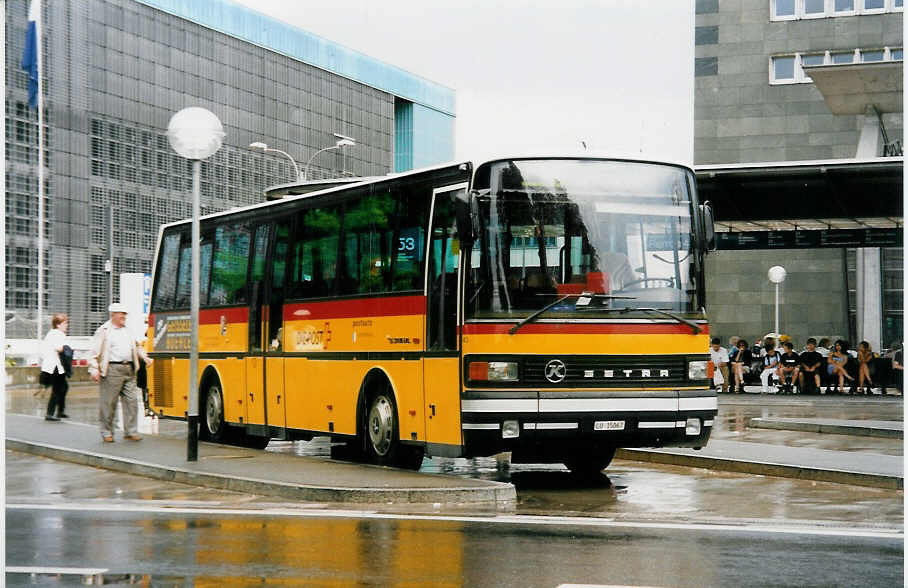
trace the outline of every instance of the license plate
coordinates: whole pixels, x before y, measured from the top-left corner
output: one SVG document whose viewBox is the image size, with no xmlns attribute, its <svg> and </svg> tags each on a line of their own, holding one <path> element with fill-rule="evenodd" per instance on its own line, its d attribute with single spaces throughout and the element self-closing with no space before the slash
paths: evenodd
<svg viewBox="0 0 908 588">
<path fill-rule="evenodd" d="M 594 421 L 594 430 L 600 431 L 605 430 L 623 430 L 625 427 L 625 421 L 621 420 L 612 420 L 608 421 Z"/>
</svg>

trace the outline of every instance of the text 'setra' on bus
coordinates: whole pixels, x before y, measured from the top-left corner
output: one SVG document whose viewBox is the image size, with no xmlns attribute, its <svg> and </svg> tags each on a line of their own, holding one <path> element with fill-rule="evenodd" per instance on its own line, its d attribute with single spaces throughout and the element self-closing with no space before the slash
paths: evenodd
<svg viewBox="0 0 908 588">
<path fill-rule="evenodd" d="M 653 161 L 552 157 L 466 162 L 351 182 L 296 195 L 289 189 L 278 199 L 201 218 L 198 393 L 201 439 L 263 448 L 270 439 L 292 440 L 331 436 L 337 456 L 418 469 L 424 456 L 471 457 L 510 452 L 513 462 L 562 462 L 575 472 L 593 474 L 608 465 L 618 447 L 705 446 L 717 411 L 717 398 L 707 378 L 709 328 L 705 312 L 704 256 L 715 244 L 710 205 L 698 203 L 693 171 L 685 166 Z M 158 241 L 148 338 L 151 357 L 150 405 L 161 418 L 186 419 L 190 333 L 190 221 L 163 225 Z"/>
</svg>

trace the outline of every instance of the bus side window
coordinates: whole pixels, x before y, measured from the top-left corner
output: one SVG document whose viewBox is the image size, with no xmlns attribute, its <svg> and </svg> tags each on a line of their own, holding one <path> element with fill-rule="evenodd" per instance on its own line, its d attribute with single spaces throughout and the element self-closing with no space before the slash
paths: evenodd
<svg viewBox="0 0 908 588">
<path fill-rule="evenodd" d="M 323 209 L 311 209 L 303 212 L 301 221 L 297 223 L 295 246 L 295 253 L 293 260 L 291 292 L 294 297 L 303 298 L 325 297 L 334 294 L 334 285 L 337 269 L 337 259 L 340 224 L 340 207 L 332 207 Z"/>
<path fill-rule="evenodd" d="M 394 211 L 383 239 L 391 254 L 388 290 L 396 292 L 423 289 L 423 261 L 425 250 L 425 229 L 432 190 L 431 184 L 429 182 L 405 187 L 399 184 L 391 186 L 390 195 L 393 202 Z"/>
<path fill-rule="evenodd" d="M 249 230 L 245 223 L 233 226 L 218 226 L 215 231 L 215 249 L 214 253 L 210 292 L 210 304 L 214 306 L 245 303 L 246 299 L 246 285 L 247 269 L 250 240 Z"/>
<path fill-rule="evenodd" d="M 181 234 L 177 233 L 166 234 L 163 240 L 160 257 L 156 267 L 157 279 L 154 299 L 152 305 L 154 311 L 158 312 L 175 308 L 174 304 L 176 295 L 177 271 L 179 263 L 179 247 Z"/>
<path fill-rule="evenodd" d="M 177 276 L 177 290 L 174 308 L 188 308 L 191 304 L 191 247 L 187 244 L 180 249 L 179 264 L 179 270 Z M 201 243 L 200 250 L 200 306 L 206 306 L 208 301 L 209 283 L 211 271 L 211 257 L 213 244 L 209 241 Z"/>
</svg>

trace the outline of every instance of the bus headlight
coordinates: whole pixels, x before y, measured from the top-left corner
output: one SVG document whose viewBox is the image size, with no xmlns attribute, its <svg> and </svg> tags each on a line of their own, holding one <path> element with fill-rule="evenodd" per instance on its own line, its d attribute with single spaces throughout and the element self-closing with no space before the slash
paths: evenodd
<svg viewBox="0 0 908 588">
<path fill-rule="evenodd" d="M 707 361 L 688 361 L 688 380 L 700 380 L 707 379 Z"/>
<path fill-rule="evenodd" d="M 485 362 L 471 362 L 469 366 L 469 377 L 471 381 L 483 381 L 512 382 L 518 380 L 518 364 L 515 362 L 501 362 L 497 361 Z"/>
<path fill-rule="evenodd" d="M 700 435 L 701 429 L 701 422 L 699 418 L 693 417 L 686 420 L 686 424 L 685 431 L 686 435 L 695 436 Z"/>
<path fill-rule="evenodd" d="M 508 439 L 509 438 L 515 438 L 519 437 L 520 429 L 519 422 L 515 420 L 507 420 L 502 423 L 502 438 Z"/>
</svg>

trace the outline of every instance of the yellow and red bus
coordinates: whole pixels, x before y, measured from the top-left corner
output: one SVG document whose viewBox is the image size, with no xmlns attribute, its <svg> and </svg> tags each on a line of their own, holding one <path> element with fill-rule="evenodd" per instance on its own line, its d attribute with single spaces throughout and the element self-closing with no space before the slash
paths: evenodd
<svg viewBox="0 0 908 588">
<path fill-rule="evenodd" d="M 201 439 L 264 447 L 271 438 L 290 440 L 330 435 L 342 455 L 381 464 L 418 468 L 424 456 L 472 457 L 509 451 L 514 462 L 560 462 L 577 472 L 599 471 L 611 461 L 617 447 L 706 445 L 718 405 L 706 374 L 709 328 L 705 312 L 704 257 L 714 239 L 710 208 L 697 202 L 694 174 L 689 167 L 662 162 L 613 159 L 549 157 L 462 162 L 357 182 L 202 217 L 198 388 Z M 189 392 L 190 221 L 162 226 L 157 249 L 148 338 L 153 363 L 149 382 L 151 407 L 162 418 L 186 419 Z"/>
</svg>

